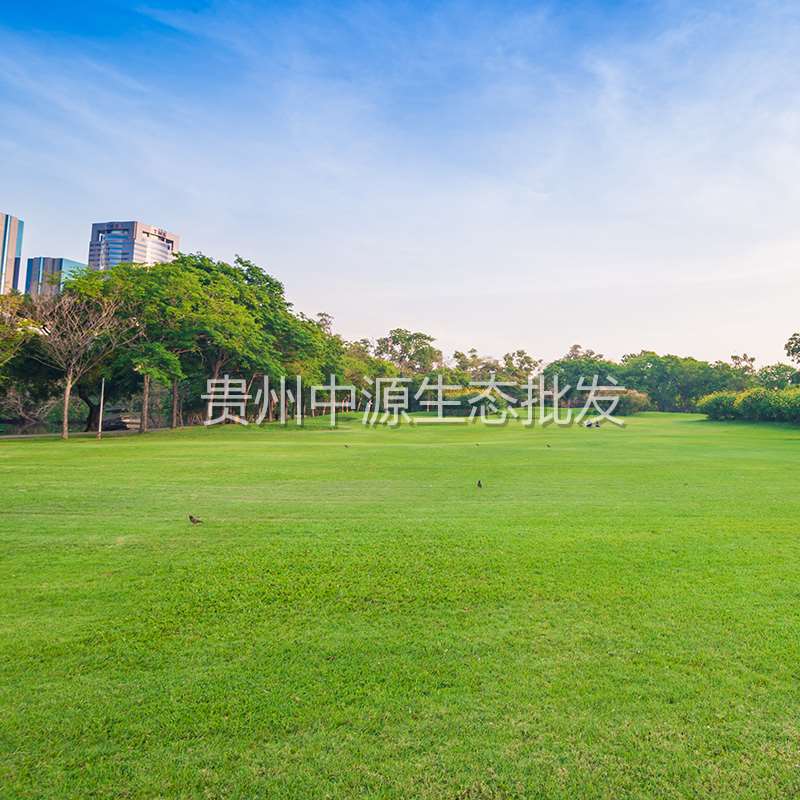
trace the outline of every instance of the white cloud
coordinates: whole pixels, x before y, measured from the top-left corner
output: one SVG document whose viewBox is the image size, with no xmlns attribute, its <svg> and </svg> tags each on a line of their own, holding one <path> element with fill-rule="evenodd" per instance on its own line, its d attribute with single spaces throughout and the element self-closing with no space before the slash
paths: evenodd
<svg viewBox="0 0 800 800">
<path fill-rule="evenodd" d="M 422 21 L 372 4 L 267 16 L 249 4 L 222 3 L 201 14 L 148 13 L 177 32 L 187 63 L 164 57 L 168 71 L 136 60 L 130 66 L 100 50 L 78 59 L 9 34 L 4 35 L 0 110 L 6 123 L 0 150 L 9 162 L 5 203 L 22 205 L 28 218 L 28 249 L 82 257 L 91 220 L 135 216 L 180 231 L 186 247 L 229 259 L 235 251 L 256 259 L 283 280 L 299 309 L 331 311 L 346 336 L 379 335 L 394 325 L 431 330 L 447 348 L 471 346 L 498 353 L 520 346 L 550 358 L 578 340 L 612 355 L 647 347 L 714 358 L 745 350 L 775 361 L 787 336 L 800 325 L 796 310 L 800 238 L 795 234 L 800 178 L 798 20 L 779 3 L 700 13 L 676 7 L 628 32 L 611 27 L 596 37 L 570 34 L 570 20 L 552 11 L 467 14 L 463 6 L 445 5 Z"/>
</svg>

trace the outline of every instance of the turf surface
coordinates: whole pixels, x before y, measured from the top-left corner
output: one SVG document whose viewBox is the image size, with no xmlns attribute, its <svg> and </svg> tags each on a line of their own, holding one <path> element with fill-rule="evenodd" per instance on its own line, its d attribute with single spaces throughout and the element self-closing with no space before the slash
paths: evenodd
<svg viewBox="0 0 800 800">
<path fill-rule="evenodd" d="M 0 796 L 11 798 L 570 798 L 792 798 L 800 794 L 800 428 L 710 422 L 691 415 L 647 414 L 629 421 L 625 430 L 491 428 L 453 425 L 371 430 L 351 421 L 337 429 L 217 428 L 123 438 L 0 442 Z M 205 520 L 190 526 L 189 512 Z"/>
</svg>

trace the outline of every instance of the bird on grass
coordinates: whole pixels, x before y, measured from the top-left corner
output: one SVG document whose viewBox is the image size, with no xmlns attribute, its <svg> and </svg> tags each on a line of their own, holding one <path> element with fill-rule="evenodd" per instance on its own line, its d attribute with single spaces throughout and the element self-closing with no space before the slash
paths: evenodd
<svg viewBox="0 0 800 800">
<path fill-rule="evenodd" d="M 482 487 L 483 489 L 482 481 L 479 479 L 477 482 L 477 488 L 481 489 Z"/>
<path fill-rule="evenodd" d="M 552 446 L 548 443 L 547 445 L 546 443 L 546 447 L 549 448 Z"/>
<path fill-rule="evenodd" d="M 192 525 L 202 524 L 202 520 L 190 514 L 189 513 L 188 518 Z"/>
</svg>

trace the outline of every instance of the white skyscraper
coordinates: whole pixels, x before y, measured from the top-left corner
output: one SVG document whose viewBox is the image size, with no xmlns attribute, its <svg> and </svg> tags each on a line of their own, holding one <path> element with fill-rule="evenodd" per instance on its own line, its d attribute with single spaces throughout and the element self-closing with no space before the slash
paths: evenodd
<svg viewBox="0 0 800 800">
<path fill-rule="evenodd" d="M 91 269 L 103 270 L 120 263 L 130 263 L 151 264 L 171 261 L 179 249 L 179 236 L 165 230 L 136 221 L 117 222 L 95 223 L 92 228 L 88 262 Z"/>
</svg>

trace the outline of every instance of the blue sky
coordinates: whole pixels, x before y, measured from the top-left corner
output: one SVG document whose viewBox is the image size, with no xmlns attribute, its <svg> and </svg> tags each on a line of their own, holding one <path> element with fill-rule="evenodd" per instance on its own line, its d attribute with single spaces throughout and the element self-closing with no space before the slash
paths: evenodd
<svg viewBox="0 0 800 800">
<path fill-rule="evenodd" d="M 783 342 L 800 326 L 797 298 L 800 285 L 800 9 L 788 2 L 646 2 L 258 3 L 239 0 L 180 2 L 52 2 L 6 4 L 0 18 L 0 208 L 26 220 L 25 255 L 58 255 L 85 260 L 91 221 L 137 218 L 181 233 L 183 248 L 229 259 L 240 252 L 282 279 L 298 310 L 333 313 L 338 330 L 348 337 L 377 336 L 396 326 L 427 330 L 446 351 L 474 346 L 494 356 L 521 346 L 540 357 L 556 357 L 576 341 L 612 356 L 643 348 L 719 359 L 746 350 L 764 362 L 781 359 Z"/>
</svg>

